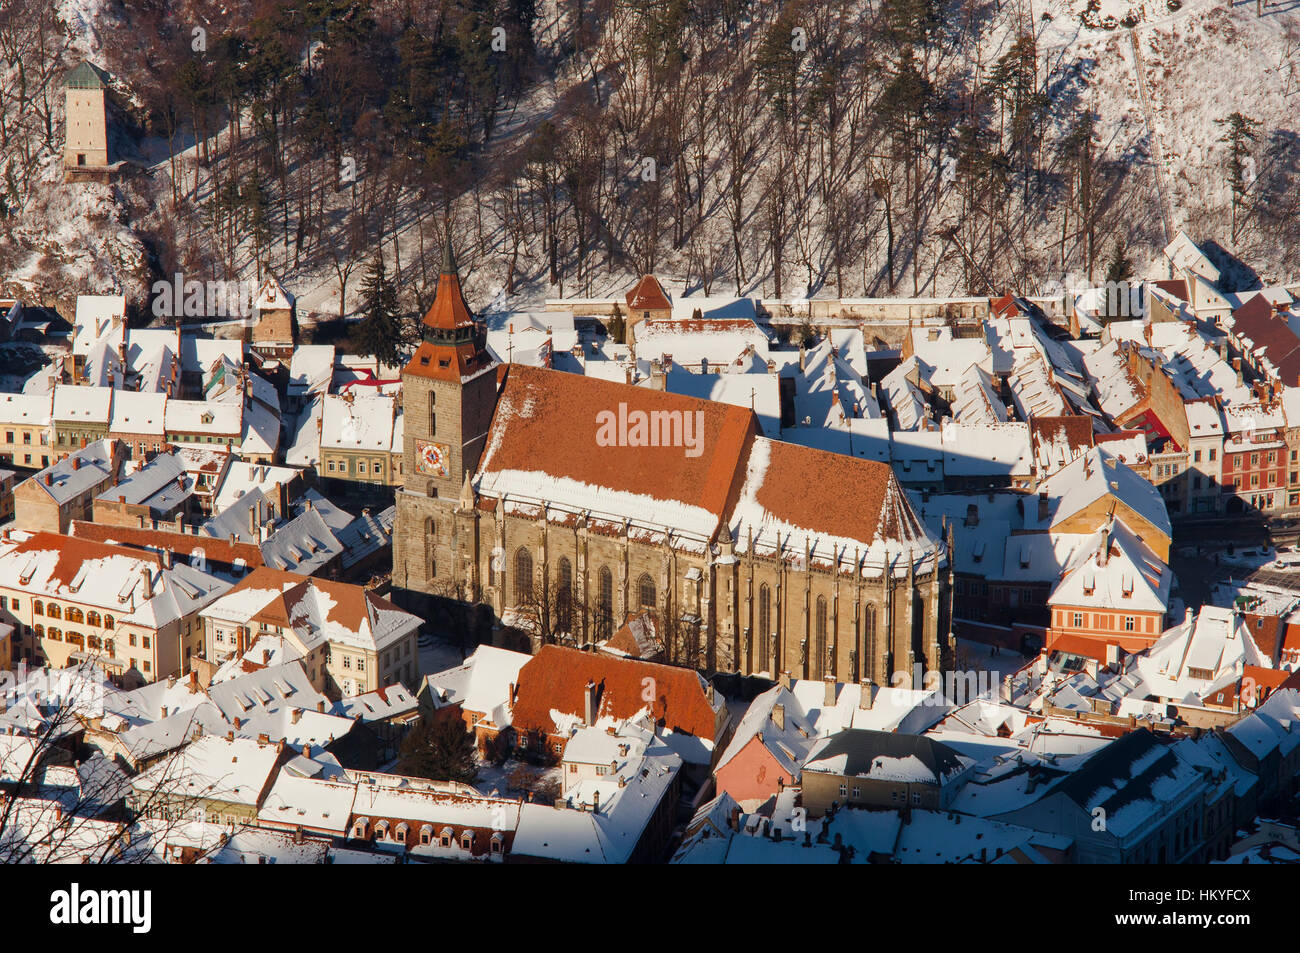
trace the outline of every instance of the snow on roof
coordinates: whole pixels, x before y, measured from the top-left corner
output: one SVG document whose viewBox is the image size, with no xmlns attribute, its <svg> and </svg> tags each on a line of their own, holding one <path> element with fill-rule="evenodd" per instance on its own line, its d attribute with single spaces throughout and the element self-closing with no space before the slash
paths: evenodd
<svg viewBox="0 0 1300 953">
<path fill-rule="evenodd" d="M 463 711 L 479 714 L 498 727 L 510 725 L 510 686 L 517 684 L 520 669 L 531 659 L 530 655 L 481 644 L 461 665 L 426 677 L 423 684 L 436 708 L 459 703 Z"/>
<path fill-rule="evenodd" d="M 111 431 L 117 434 L 143 434 L 163 436 L 165 432 L 164 419 L 167 395 L 163 393 L 116 390 L 112 396 L 112 410 L 109 425 Z"/>
<path fill-rule="evenodd" d="M 53 392 L 40 394 L 25 394 L 6 393 L 0 394 L 0 423 L 8 425 L 47 427 L 52 423 Z"/>
<path fill-rule="evenodd" d="M 262 285 L 254 302 L 253 307 L 259 311 L 276 310 L 290 310 L 294 304 L 294 298 L 275 277 L 269 275 Z"/>
<path fill-rule="evenodd" d="M 255 490 L 260 490 L 267 500 L 278 500 L 281 486 L 291 483 L 300 477 L 300 471 L 292 467 L 255 463 L 236 460 L 230 462 L 213 502 L 213 511 L 218 514 L 234 505 L 237 501 Z"/>
<path fill-rule="evenodd" d="M 90 423 L 109 425 L 110 413 L 115 391 L 108 387 L 60 384 L 54 388 L 53 415 L 55 422 Z"/>
<path fill-rule="evenodd" d="M 930 380 L 935 387 L 955 387 L 972 365 L 979 366 L 987 370 L 992 368 L 992 356 L 989 344 L 984 337 L 955 338 L 950 327 L 922 327 L 911 329 L 911 339 L 913 351 L 917 358 L 930 367 Z"/>
<path fill-rule="evenodd" d="M 945 476 L 994 476 L 1027 477 L 1031 471 L 1030 426 L 1025 422 L 971 423 L 946 421 L 941 430 Z"/>
<path fill-rule="evenodd" d="M 1090 607 L 1103 609 L 1164 612 L 1168 606 L 1172 574 L 1168 566 L 1130 530 L 1121 518 L 1112 517 L 1101 531 L 1084 539 L 1066 563 L 1064 574 L 1047 600 L 1050 606 Z"/>
<path fill-rule="evenodd" d="M 284 455 L 285 463 L 291 466 L 303 468 L 314 468 L 320 463 L 321 430 L 323 422 L 324 396 L 316 396 L 309 399 L 301 411 L 290 423 L 290 441 Z"/>
<path fill-rule="evenodd" d="M 196 799 L 220 801 L 256 807 L 267 784 L 276 768 L 279 752 L 278 746 L 240 738 L 233 739 L 204 735 L 183 748 L 175 759 L 167 759 L 147 770 L 132 782 L 137 791 L 150 792 L 159 790 L 166 794 Z"/>
<path fill-rule="evenodd" d="M 114 448 L 116 441 L 108 438 L 91 443 L 40 471 L 27 482 L 38 487 L 59 504 L 63 504 L 92 489 L 97 485 L 115 476 Z"/>
<path fill-rule="evenodd" d="M 998 395 L 989 372 L 973 362 L 960 376 L 954 385 L 954 398 L 951 403 L 954 416 L 959 422 L 991 424 L 1008 420 L 1006 405 Z"/>
<path fill-rule="evenodd" d="M 1104 448 L 1094 447 L 1040 484 L 1040 492 L 1046 491 L 1050 502 L 1050 525 L 1054 527 L 1097 501 L 1109 495 L 1125 505 L 1167 538 L 1173 534 L 1164 502 L 1158 490 L 1150 483 Z"/>
<path fill-rule="evenodd" d="M 323 399 L 323 414 L 321 426 L 321 448 L 352 450 L 356 449 L 392 452 L 396 398 L 380 394 L 367 395 L 350 393 L 342 396 L 326 395 Z"/>
<path fill-rule="evenodd" d="M 642 360 L 668 361 L 694 371 L 703 371 L 726 366 L 745 353 L 751 353 L 766 361 L 772 343 L 766 333 L 750 318 L 727 318 L 723 319 L 656 320 L 641 322 L 634 330 L 637 356 Z"/>
<path fill-rule="evenodd" d="M 753 441 L 739 497 L 729 519 L 737 552 L 779 553 L 783 558 L 798 560 L 808 557 L 823 564 L 852 569 L 874 574 L 887 569 L 897 572 L 940 556 L 941 547 L 916 516 L 889 466 L 757 437 Z"/>
<path fill-rule="evenodd" d="M 109 344 L 115 352 L 125 340 L 126 295 L 77 295 L 72 353 L 76 355 L 88 355 L 95 344 L 102 341 Z"/>
<path fill-rule="evenodd" d="M 1163 249 L 1163 253 L 1176 268 L 1183 271 L 1189 271 L 1216 284 L 1220 279 L 1220 273 L 1201 249 L 1184 231 L 1180 230 L 1171 242 Z"/>
<path fill-rule="evenodd" d="M 320 345 L 298 345 L 294 350 L 290 363 L 287 396 L 303 399 L 315 395 L 327 393 L 332 380 L 335 361 L 335 348 L 331 343 Z"/>
<path fill-rule="evenodd" d="M 193 442 L 203 443 L 206 436 L 216 436 L 226 438 L 241 438 L 244 432 L 243 421 L 244 402 L 242 398 L 235 401 L 211 400 L 190 400 L 168 399 L 165 411 L 165 424 L 168 435 L 176 442 L 186 443 Z"/>
</svg>

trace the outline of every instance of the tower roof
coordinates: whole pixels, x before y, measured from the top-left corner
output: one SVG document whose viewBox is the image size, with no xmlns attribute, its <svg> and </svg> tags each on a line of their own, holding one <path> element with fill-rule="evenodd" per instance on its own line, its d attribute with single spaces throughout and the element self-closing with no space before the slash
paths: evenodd
<svg viewBox="0 0 1300 953">
<path fill-rule="evenodd" d="M 444 243 L 443 262 L 434 302 L 423 319 L 423 325 L 437 330 L 451 331 L 474 326 L 474 318 L 465 301 L 457 270 L 454 253 L 449 234 Z"/>
<path fill-rule="evenodd" d="M 626 301 L 630 309 L 634 311 L 670 309 L 671 305 L 665 292 L 656 277 L 650 273 L 642 277 L 630 292 L 626 293 Z"/>
<path fill-rule="evenodd" d="M 68 74 L 65 80 L 66 88 L 85 89 L 98 89 L 107 87 L 110 83 L 108 74 L 88 61 L 84 61 Z"/>
</svg>

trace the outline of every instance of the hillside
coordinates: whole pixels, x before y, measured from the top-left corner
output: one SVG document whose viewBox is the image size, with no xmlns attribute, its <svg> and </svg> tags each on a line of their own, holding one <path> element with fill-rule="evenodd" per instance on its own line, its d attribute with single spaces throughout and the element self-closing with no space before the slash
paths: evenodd
<svg viewBox="0 0 1300 953">
<path fill-rule="evenodd" d="M 1008 287 L 1038 294 L 1100 278 L 1120 239 L 1139 272 L 1178 227 L 1255 262 L 1266 278 L 1300 275 L 1300 6 L 1189 0 L 1097 0 L 793 3 L 698 2 L 456 3 L 417 11 L 396 0 L 316 0 L 306 11 L 278 2 L 67 0 L 15 0 L 0 23 L 0 65 L 8 92 L 0 103 L 5 227 L 0 230 L 0 288 L 49 301 L 118 288 L 141 298 L 156 274 L 253 279 L 266 268 L 281 276 L 309 312 L 352 311 L 367 264 L 380 253 L 412 310 L 428 302 L 448 214 L 474 305 L 525 309 L 557 294 L 602 295 L 625 289 L 634 274 L 652 269 L 702 289 L 782 296 L 982 293 Z M 62 183 L 62 74 L 86 56 L 114 75 L 118 148 L 130 171 L 111 186 Z M 1234 227 L 1222 119 L 1234 110 L 1256 120 Z M 505 23 L 505 51 L 493 50 L 492 23 Z M 204 29 L 204 50 L 193 51 L 193 24 Z"/>
</svg>

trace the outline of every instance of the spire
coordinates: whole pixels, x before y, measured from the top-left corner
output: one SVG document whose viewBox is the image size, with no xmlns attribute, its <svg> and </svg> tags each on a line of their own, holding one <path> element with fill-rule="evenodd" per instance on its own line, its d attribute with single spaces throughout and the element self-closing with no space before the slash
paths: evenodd
<svg viewBox="0 0 1300 953">
<path fill-rule="evenodd" d="M 470 329 L 474 326 L 474 319 L 463 296 L 448 221 L 444 236 L 443 259 L 434 302 L 423 319 L 427 339 L 429 330 L 436 332 L 452 332 Z"/>
<path fill-rule="evenodd" d="M 441 270 L 441 276 L 456 276 L 458 271 L 451 238 L 450 223 L 449 217 L 444 217 L 444 237 L 443 256 Z"/>
</svg>

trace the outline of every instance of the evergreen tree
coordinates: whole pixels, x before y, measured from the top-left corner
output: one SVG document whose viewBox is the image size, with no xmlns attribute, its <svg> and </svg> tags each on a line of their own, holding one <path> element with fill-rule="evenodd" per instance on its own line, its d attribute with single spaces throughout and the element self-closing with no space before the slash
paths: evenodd
<svg viewBox="0 0 1300 953">
<path fill-rule="evenodd" d="M 401 744 L 396 771 L 400 774 L 434 780 L 444 780 L 473 783 L 477 776 L 473 737 L 466 731 L 463 723 L 458 718 L 438 718 L 419 725 L 408 734 Z"/>
<path fill-rule="evenodd" d="M 1232 195 L 1232 240 L 1235 246 L 1237 241 L 1239 212 L 1251 183 L 1246 181 L 1246 162 L 1249 156 L 1250 144 L 1256 140 L 1259 121 L 1237 111 L 1215 122 L 1226 130 L 1218 141 L 1229 144 L 1229 154 L 1226 164 L 1228 180 Z"/>
<path fill-rule="evenodd" d="M 378 364 L 395 365 L 400 359 L 401 353 L 402 331 L 396 290 L 388 278 L 381 255 L 376 255 L 362 285 L 362 318 L 357 329 L 357 345 L 360 353 L 375 356 L 378 371 Z"/>
</svg>

